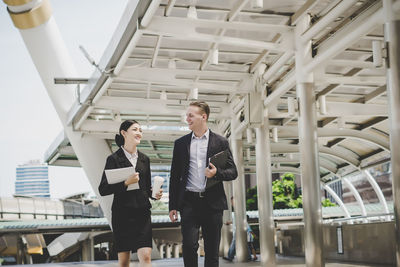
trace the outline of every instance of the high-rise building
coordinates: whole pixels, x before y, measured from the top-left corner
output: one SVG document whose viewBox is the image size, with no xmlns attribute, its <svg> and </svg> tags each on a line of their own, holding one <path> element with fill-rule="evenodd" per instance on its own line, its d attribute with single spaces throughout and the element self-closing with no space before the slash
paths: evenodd
<svg viewBox="0 0 400 267">
<path fill-rule="evenodd" d="M 18 165 L 16 169 L 15 194 L 20 195 L 36 197 L 50 197 L 49 187 L 48 168 L 47 164 L 42 164 L 38 161 L 31 161 L 27 163 L 22 165 Z"/>
</svg>

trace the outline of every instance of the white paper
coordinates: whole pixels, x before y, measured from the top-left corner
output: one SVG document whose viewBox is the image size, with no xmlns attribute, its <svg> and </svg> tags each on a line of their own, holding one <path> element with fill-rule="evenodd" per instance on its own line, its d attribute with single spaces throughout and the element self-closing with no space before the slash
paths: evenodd
<svg viewBox="0 0 400 267">
<path fill-rule="evenodd" d="M 134 167 L 128 167 L 126 168 L 121 168 L 115 169 L 105 170 L 106 177 L 109 184 L 114 184 L 125 181 L 126 180 L 136 172 Z M 128 185 L 127 190 L 132 190 L 139 189 L 139 183 L 136 183 Z"/>
</svg>

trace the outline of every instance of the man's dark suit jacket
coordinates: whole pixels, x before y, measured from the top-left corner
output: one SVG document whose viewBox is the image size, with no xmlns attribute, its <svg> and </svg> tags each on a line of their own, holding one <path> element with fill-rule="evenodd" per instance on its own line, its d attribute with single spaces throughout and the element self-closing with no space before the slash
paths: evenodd
<svg viewBox="0 0 400 267">
<path fill-rule="evenodd" d="M 138 151 L 138 157 L 135 171 L 139 173 L 139 185 L 140 189 L 127 191 L 124 182 L 113 184 L 109 184 L 107 181 L 105 171 L 103 171 L 101 182 L 98 188 L 100 195 L 104 196 L 107 195 L 114 194 L 112 209 L 118 209 L 118 207 L 143 208 L 150 208 L 151 206 L 149 199 L 151 195 L 151 181 L 150 162 L 148 157 L 144 154 Z M 130 163 L 121 147 L 117 151 L 109 156 L 106 161 L 105 170 L 132 167 L 131 161 Z"/>
<path fill-rule="evenodd" d="M 216 175 L 211 179 L 215 179 L 221 182 L 206 187 L 205 198 L 211 208 L 218 210 L 223 210 L 227 209 L 227 201 L 222 181 L 229 181 L 237 178 L 237 170 L 230 150 L 228 141 L 226 138 L 214 133 L 210 129 L 207 153 L 207 160 L 212 156 L 221 151 L 228 150 L 229 154 L 225 168 L 217 169 Z M 174 145 L 172 165 L 171 166 L 170 184 L 169 193 L 169 210 L 177 210 L 181 211 L 189 172 L 190 148 L 192 133 L 191 133 L 176 140 Z M 204 179 L 208 179 L 205 176 Z"/>
</svg>

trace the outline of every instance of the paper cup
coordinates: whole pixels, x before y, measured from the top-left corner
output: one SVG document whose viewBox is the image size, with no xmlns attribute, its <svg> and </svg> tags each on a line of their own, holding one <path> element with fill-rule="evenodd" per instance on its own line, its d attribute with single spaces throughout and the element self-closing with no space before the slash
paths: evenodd
<svg viewBox="0 0 400 267">
<path fill-rule="evenodd" d="M 152 193 L 152 197 L 155 198 L 156 198 L 156 194 L 159 192 L 164 181 L 164 178 L 159 176 L 155 176 L 154 179 L 153 189 Z"/>
</svg>

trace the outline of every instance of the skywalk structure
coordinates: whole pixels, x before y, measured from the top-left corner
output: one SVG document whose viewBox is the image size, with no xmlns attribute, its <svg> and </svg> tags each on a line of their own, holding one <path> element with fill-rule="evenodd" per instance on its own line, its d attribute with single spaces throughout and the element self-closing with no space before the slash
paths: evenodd
<svg viewBox="0 0 400 267">
<path fill-rule="evenodd" d="M 349 186 L 358 202 L 363 207 L 362 199 L 346 177 L 361 171 L 374 183 L 367 169 L 390 160 L 392 170 L 394 213 L 397 266 L 400 266 L 400 103 L 399 67 L 400 1 L 314 0 L 303 1 L 293 0 L 270 1 L 250 0 L 193 1 L 169 0 L 148 0 L 132 1 L 128 4 L 115 33 L 95 71 L 90 79 L 79 79 L 58 31 L 48 0 L 3 0 L 15 25 L 19 30 L 44 83 L 65 130 L 65 135 L 48 154 L 48 163 L 56 165 L 79 165 L 83 167 L 96 194 L 106 156 L 116 147 L 112 142 L 121 120 L 135 118 L 144 126 L 144 139 L 141 150 L 150 156 L 152 164 L 169 164 L 174 140 L 185 133 L 184 112 L 189 102 L 195 99 L 207 101 L 211 107 L 210 123 L 212 130 L 229 137 L 239 176 L 232 184 L 226 184 L 227 191 L 236 197 L 237 255 L 240 262 L 246 259 L 244 174 L 250 171 L 257 174 L 259 212 L 261 259 L 263 265 L 275 266 L 273 213 L 271 199 L 271 173 L 289 171 L 301 173 L 304 208 L 304 243 L 307 266 L 324 266 L 324 262 L 320 187 L 330 191 L 329 183 L 341 179 Z M 108 219 L 112 198 L 100 198 L 103 209 Z M 85 88 L 74 98 L 76 84 L 86 83 Z M 385 201 L 379 188 L 374 186 L 384 207 Z M 229 213 L 223 218 L 228 221 Z"/>
</svg>

